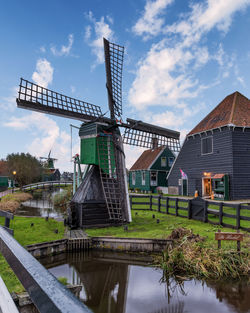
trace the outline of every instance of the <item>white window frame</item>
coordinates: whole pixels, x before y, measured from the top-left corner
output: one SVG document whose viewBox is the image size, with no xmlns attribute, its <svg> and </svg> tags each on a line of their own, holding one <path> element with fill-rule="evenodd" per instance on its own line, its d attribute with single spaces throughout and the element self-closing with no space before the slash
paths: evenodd
<svg viewBox="0 0 250 313">
<path fill-rule="evenodd" d="M 135 185 L 136 183 L 136 173 L 134 170 L 132 173 L 132 185 Z"/>
<path fill-rule="evenodd" d="M 142 185 L 145 186 L 146 184 L 146 175 L 145 171 L 142 171 Z"/>
<path fill-rule="evenodd" d="M 213 136 L 209 136 L 201 138 L 201 155 L 206 155 L 214 153 L 213 152 Z M 205 139 L 209 139 L 207 138 L 211 138 L 212 142 L 212 151 L 207 153 L 203 153 L 202 148 L 203 144 L 202 146 L 202 141 Z"/>
<path fill-rule="evenodd" d="M 161 157 L 161 167 L 167 167 L 167 158 L 168 157 L 165 156 Z M 165 162 L 163 165 L 163 160 L 165 160 Z"/>
<path fill-rule="evenodd" d="M 158 182 L 158 172 L 156 171 L 151 171 L 150 174 L 150 186 L 157 186 Z M 152 182 L 151 177 L 152 173 L 156 173 L 156 179 L 155 184 L 152 184 Z"/>
</svg>

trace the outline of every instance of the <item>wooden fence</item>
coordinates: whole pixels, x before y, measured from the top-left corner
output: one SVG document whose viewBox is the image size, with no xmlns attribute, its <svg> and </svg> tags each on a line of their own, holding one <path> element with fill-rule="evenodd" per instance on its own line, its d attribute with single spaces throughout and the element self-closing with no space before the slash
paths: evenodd
<svg viewBox="0 0 250 313">
<path fill-rule="evenodd" d="M 201 207 L 202 213 L 202 218 L 194 218 L 194 214 L 193 210 L 194 204 L 194 199 L 188 199 L 169 197 L 165 196 L 143 195 L 130 195 L 130 203 L 131 209 L 140 210 L 149 210 L 190 219 L 199 219 L 204 222 L 222 226 L 235 229 L 242 229 L 246 231 L 250 232 L 250 205 L 244 204 L 232 204 L 221 202 L 215 202 L 211 201 L 203 200 L 203 206 Z"/>
</svg>

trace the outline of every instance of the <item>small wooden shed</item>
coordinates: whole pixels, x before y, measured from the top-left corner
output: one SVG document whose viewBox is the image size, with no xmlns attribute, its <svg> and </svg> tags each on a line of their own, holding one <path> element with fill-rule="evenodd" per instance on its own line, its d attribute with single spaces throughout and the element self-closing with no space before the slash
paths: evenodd
<svg viewBox="0 0 250 313">
<path fill-rule="evenodd" d="M 132 190 L 136 190 L 156 192 L 157 187 L 167 187 L 167 176 L 172 165 L 175 159 L 174 153 L 167 147 L 162 146 L 144 151 L 131 168 L 129 172 L 129 188 Z"/>
</svg>

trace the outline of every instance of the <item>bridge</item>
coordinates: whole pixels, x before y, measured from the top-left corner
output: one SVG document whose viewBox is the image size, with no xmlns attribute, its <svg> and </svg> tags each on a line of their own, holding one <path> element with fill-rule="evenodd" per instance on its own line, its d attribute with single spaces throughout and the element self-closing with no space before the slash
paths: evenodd
<svg viewBox="0 0 250 313">
<path fill-rule="evenodd" d="M 8 194 L 19 191 L 30 191 L 38 189 L 52 188 L 55 187 L 63 187 L 74 184 L 70 181 L 47 181 L 45 182 L 39 182 L 31 184 L 26 185 L 21 187 L 22 188 L 13 188 L 0 192 L 0 198 Z"/>
<path fill-rule="evenodd" d="M 74 183 L 70 181 L 47 181 L 45 182 L 39 182 L 22 186 L 19 190 L 28 191 L 28 190 L 41 189 L 57 187 L 65 187 Z M 16 188 L 15 191 L 17 190 Z"/>
</svg>

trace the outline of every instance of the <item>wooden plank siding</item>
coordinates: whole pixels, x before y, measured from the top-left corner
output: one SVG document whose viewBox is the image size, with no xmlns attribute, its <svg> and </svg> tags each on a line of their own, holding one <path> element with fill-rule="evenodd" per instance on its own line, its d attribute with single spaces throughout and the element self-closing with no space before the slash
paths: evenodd
<svg viewBox="0 0 250 313">
<path fill-rule="evenodd" d="M 250 198 L 250 129 L 245 129 L 243 133 L 243 128 L 236 128 L 232 133 L 233 160 L 233 175 L 232 198 L 237 199 Z"/>
<path fill-rule="evenodd" d="M 232 132 L 228 127 L 224 127 L 213 131 L 208 131 L 205 133 L 192 136 L 186 138 L 173 167 L 168 177 L 168 186 L 174 186 L 179 188 L 179 194 L 181 194 L 180 186 L 178 186 L 178 181 L 181 177 L 180 168 L 188 175 L 188 195 L 193 196 L 197 189 L 201 197 L 202 193 L 202 179 L 204 172 L 222 173 L 229 174 L 229 182 L 230 194 L 232 194 L 233 163 L 232 142 Z M 213 139 L 213 153 L 204 155 L 201 154 L 201 139 L 212 135 Z"/>
</svg>

